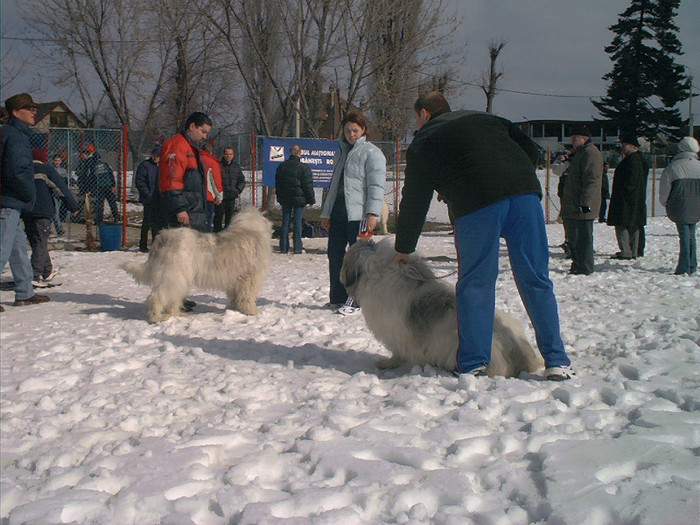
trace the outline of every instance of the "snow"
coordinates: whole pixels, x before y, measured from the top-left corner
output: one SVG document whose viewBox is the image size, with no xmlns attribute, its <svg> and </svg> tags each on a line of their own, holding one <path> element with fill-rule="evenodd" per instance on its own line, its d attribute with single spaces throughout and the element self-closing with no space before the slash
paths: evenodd
<svg viewBox="0 0 700 525">
<path fill-rule="evenodd" d="M 13 291 L 0 292 L 5 311 L 1 316 L 1 523 L 324 524 L 409 523 L 498 525 L 536 523 L 556 525 L 693 524 L 700 521 L 698 452 L 700 448 L 700 277 L 674 276 L 678 242 L 674 224 L 661 217 L 649 219 L 646 256 L 633 262 L 608 260 L 617 249 L 612 228 L 595 223 L 597 272 L 590 277 L 566 275 L 569 263 L 561 254 L 562 226 L 550 224 L 551 272 L 559 302 L 564 341 L 580 378 L 554 384 L 533 373 L 517 379 L 456 377 L 436 369 L 405 366 L 393 371 L 378 371 L 373 362 L 389 355 L 367 330 L 362 316 L 343 318 L 321 307 L 327 300 L 326 239 L 305 239 L 305 255 L 273 254 L 273 264 L 259 300 L 261 314 L 252 318 L 226 309 L 223 293 L 195 290 L 189 296 L 198 303 L 193 314 L 152 326 L 145 321 L 148 287 L 138 286 L 118 265 L 146 257 L 135 251 L 94 253 L 54 250 L 63 286 L 48 289 L 51 303 L 13 309 Z M 452 238 L 446 232 L 424 233 L 418 245 L 437 273 L 453 283 L 456 261 Z M 516 291 L 504 249 L 497 292 L 498 307 L 520 319 L 534 346 L 534 336 Z M 435 204 L 432 214 L 445 220 L 444 206 Z"/>
</svg>

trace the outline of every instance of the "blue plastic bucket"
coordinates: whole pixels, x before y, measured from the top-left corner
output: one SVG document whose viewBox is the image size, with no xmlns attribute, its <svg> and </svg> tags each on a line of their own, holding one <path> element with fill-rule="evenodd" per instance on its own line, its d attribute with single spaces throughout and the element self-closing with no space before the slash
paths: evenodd
<svg viewBox="0 0 700 525">
<path fill-rule="evenodd" d="M 122 230 L 121 225 L 100 225 L 99 230 L 100 242 L 102 251 L 112 251 L 119 250 L 121 244 Z"/>
</svg>

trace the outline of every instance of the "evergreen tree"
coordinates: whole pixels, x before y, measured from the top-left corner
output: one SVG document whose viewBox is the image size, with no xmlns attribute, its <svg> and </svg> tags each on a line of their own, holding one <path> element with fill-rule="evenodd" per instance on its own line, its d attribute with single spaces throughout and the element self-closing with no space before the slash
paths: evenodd
<svg viewBox="0 0 700 525">
<path fill-rule="evenodd" d="M 615 35 L 610 45 L 604 49 L 614 63 L 613 70 L 601 78 L 610 81 L 606 96 L 599 101 L 591 101 L 605 120 L 614 121 L 619 125 L 622 133 L 653 138 L 659 133 L 664 133 L 674 139 L 680 139 L 683 122 L 679 110 L 673 108 L 688 96 L 689 84 L 682 65 L 676 64 L 674 57 L 682 55 L 681 44 L 677 37 L 678 28 L 673 22 L 681 0 L 632 0 L 630 7 L 619 16 L 617 23 L 609 28 Z"/>
</svg>

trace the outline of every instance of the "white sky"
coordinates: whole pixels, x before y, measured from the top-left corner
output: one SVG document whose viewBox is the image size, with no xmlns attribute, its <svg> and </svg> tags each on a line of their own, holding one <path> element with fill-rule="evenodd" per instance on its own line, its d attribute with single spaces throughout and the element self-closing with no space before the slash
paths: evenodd
<svg viewBox="0 0 700 525">
<path fill-rule="evenodd" d="M 493 111 L 512 120 L 555 118 L 566 119 L 588 119 L 597 113 L 588 98 L 604 95 L 606 86 L 601 77 L 611 70 L 612 64 L 604 50 L 613 38 L 608 29 L 630 4 L 630 0 L 597 0 L 564 2 L 552 0 L 448 0 L 448 4 L 463 17 L 463 23 L 453 38 L 454 46 L 465 50 L 465 60 L 461 72 L 461 81 L 467 83 L 478 81 L 480 72 L 487 67 L 488 58 L 487 45 L 493 39 L 504 39 L 508 42 L 498 61 L 504 73 L 501 89 L 530 93 L 560 95 L 556 96 L 525 95 L 503 91 L 495 99 Z M 683 0 L 675 21 L 680 30 L 679 35 L 685 54 L 677 60 L 694 72 L 696 86 L 700 85 L 700 33 L 697 29 L 700 18 L 700 0 Z M 17 12 L 18 0 L 3 0 L 1 6 L 3 36 L 22 36 Z M 485 98 L 479 87 L 465 85 L 461 95 L 451 101 L 454 108 L 485 109 Z M 10 85 L 0 97 L 4 100 L 7 95 L 31 89 L 30 78 L 37 79 L 34 74 Z M 46 81 L 37 97 L 54 100 L 68 97 L 67 93 L 55 93 Z M 2 40 L 3 58 L 8 46 L 19 46 L 16 42 Z M 695 123 L 700 120 L 700 100 L 693 109 Z M 686 100 L 680 107 L 684 119 L 688 114 L 688 104 Z"/>
</svg>

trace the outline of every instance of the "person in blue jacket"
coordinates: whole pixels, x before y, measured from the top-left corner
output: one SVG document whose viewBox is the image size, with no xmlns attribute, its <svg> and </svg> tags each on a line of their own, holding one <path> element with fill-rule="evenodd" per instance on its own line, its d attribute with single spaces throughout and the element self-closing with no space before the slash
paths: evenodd
<svg viewBox="0 0 700 525">
<path fill-rule="evenodd" d="M 328 251 L 330 282 L 330 301 L 328 305 L 342 315 L 351 315 L 359 312 L 359 307 L 348 295 L 340 279 L 340 273 L 347 246 L 355 243 L 361 232 L 369 235 L 375 229 L 382 207 L 386 177 L 386 160 L 380 149 L 367 140 L 367 120 L 359 113 L 349 113 L 342 121 L 343 136 L 339 140 L 339 149 L 334 158 L 334 168 L 329 190 L 320 215 L 322 227 L 329 230 L 328 243 Z"/>
<path fill-rule="evenodd" d="M 42 149 L 35 149 L 31 151 L 33 156 L 34 180 L 36 191 L 36 198 L 33 208 L 21 212 L 27 237 L 32 250 L 31 261 L 33 272 L 32 286 L 37 287 L 46 287 L 60 271 L 53 264 L 47 247 L 51 229 L 51 223 L 56 214 L 54 194 L 58 196 L 70 212 L 74 213 L 78 211 L 80 207 L 64 180 L 53 167 L 47 164 L 47 151 Z"/>
<path fill-rule="evenodd" d="M 15 299 L 14 306 L 22 306 L 42 303 L 51 300 L 47 295 L 35 294 L 32 284 L 32 267 L 29 259 L 27 238 L 19 222 L 21 212 L 32 208 L 36 197 L 31 149 L 29 139 L 30 131 L 29 126 L 34 124 L 38 106 L 29 94 L 22 93 L 6 99 L 5 105 L 9 118 L 8 123 L 1 128 L 2 144 L 0 179 L 0 272 L 9 261 L 15 284 Z M 0 312 L 5 310 L 0 305 Z"/>
</svg>

